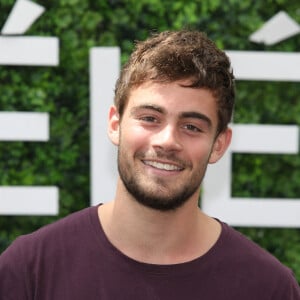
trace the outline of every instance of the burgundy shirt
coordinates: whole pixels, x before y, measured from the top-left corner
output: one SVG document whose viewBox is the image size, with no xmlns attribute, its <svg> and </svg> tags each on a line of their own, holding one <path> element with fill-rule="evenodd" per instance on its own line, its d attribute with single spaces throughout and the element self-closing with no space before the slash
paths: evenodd
<svg viewBox="0 0 300 300">
<path fill-rule="evenodd" d="M 170 265 L 157 265 L 140 263 L 124 255 L 110 243 L 104 233 L 98 218 L 97 207 L 89 207 L 41 229 L 31 234 L 19 237 L 0 257 L 0 300 L 7 300 L 80 300 L 91 300 L 95 299 L 104 300 L 163 300 L 197 300 L 300 300 L 300 289 L 290 270 L 284 266 L 275 258 L 232 228 L 223 223 L 221 235 L 213 247 L 204 255 L 192 261 L 186 263 Z"/>
</svg>

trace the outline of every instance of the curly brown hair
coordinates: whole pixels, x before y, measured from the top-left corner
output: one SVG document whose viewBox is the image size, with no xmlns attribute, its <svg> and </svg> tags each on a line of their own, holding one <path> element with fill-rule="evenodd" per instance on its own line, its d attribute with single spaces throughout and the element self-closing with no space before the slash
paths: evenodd
<svg viewBox="0 0 300 300">
<path fill-rule="evenodd" d="M 225 53 L 217 48 L 215 44 L 203 32 L 195 31 L 182 30 L 180 31 L 166 31 L 158 34 L 154 34 L 145 41 L 137 43 L 134 51 L 123 68 L 120 77 L 116 83 L 115 96 L 115 104 L 120 115 L 122 116 L 129 97 L 130 91 L 148 81 L 168 83 L 184 79 L 192 80 L 189 87 L 198 88 L 205 88 L 211 91 L 216 99 L 218 104 L 218 133 L 225 130 L 232 117 L 235 95 L 234 78 L 229 59 Z"/>
</svg>

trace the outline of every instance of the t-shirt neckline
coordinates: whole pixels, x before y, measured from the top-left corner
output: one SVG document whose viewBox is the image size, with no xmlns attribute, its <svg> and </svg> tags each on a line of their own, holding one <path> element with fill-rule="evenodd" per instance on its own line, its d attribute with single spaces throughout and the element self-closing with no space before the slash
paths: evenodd
<svg viewBox="0 0 300 300">
<path fill-rule="evenodd" d="M 105 254 L 113 263 L 117 263 L 120 267 L 124 268 L 128 267 L 131 271 L 133 268 L 140 269 L 140 271 L 148 272 L 152 274 L 161 274 L 171 275 L 191 273 L 192 274 L 194 270 L 199 272 L 199 268 L 205 267 L 209 261 L 213 260 L 215 256 L 218 256 L 218 253 L 222 247 L 222 245 L 226 239 L 228 228 L 226 224 L 217 219 L 221 226 L 221 232 L 218 238 L 212 247 L 204 254 L 190 261 L 176 264 L 163 265 L 157 264 L 152 264 L 138 261 L 128 256 L 122 252 L 111 243 L 105 233 L 102 226 L 98 216 L 98 207 L 103 204 L 99 204 L 90 208 L 90 219 L 93 230 L 95 234 L 95 239 L 100 247 L 99 250 L 99 255 L 101 253 L 100 249 L 105 252 Z"/>
</svg>

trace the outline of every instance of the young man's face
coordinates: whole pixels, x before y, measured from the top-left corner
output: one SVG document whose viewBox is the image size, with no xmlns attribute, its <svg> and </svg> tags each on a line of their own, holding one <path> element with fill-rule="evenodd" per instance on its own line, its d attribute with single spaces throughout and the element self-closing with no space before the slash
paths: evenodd
<svg viewBox="0 0 300 300">
<path fill-rule="evenodd" d="M 216 137 L 217 125 L 218 125 L 216 100 L 210 91 L 203 89 L 188 88 L 181 85 L 189 83 L 185 81 L 178 81 L 173 83 L 163 84 L 149 82 L 142 85 L 131 92 L 121 121 L 114 107 L 110 111 L 110 136 L 113 142 L 119 146 L 118 157 L 118 164 L 120 177 L 128 192 L 140 203 L 152 208 L 165 211 L 174 209 L 180 206 L 193 196 L 198 199 L 198 191 L 208 163 L 214 163 L 222 156 L 230 141 L 231 134 L 230 129 Z"/>
</svg>

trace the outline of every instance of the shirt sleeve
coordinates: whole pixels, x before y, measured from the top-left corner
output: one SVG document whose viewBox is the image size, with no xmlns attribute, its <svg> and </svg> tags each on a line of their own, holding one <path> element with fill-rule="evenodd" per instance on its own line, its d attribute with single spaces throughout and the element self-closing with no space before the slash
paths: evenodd
<svg viewBox="0 0 300 300">
<path fill-rule="evenodd" d="M 278 300 L 300 300 L 300 287 L 294 275 L 290 269 L 287 277 L 286 275 L 285 278 L 282 278 L 282 282 L 277 285 L 277 290 L 271 299 Z"/>
<path fill-rule="evenodd" d="M 293 277 L 291 281 L 292 281 L 290 285 L 290 296 L 291 294 L 290 299 L 293 300 L 300 300 L 300 287 L 295 278 Z"/>
<path fill-rule="evenodd" d="M 19 242 L 21 238 L 19 238 L 0 255 L 0 300 L 25 300 L 30 299 L 28 293 L 28 279 L 29 274 L 26 274 L 26 263 L 22 254 L 22 249 Z"/>
</svg>

